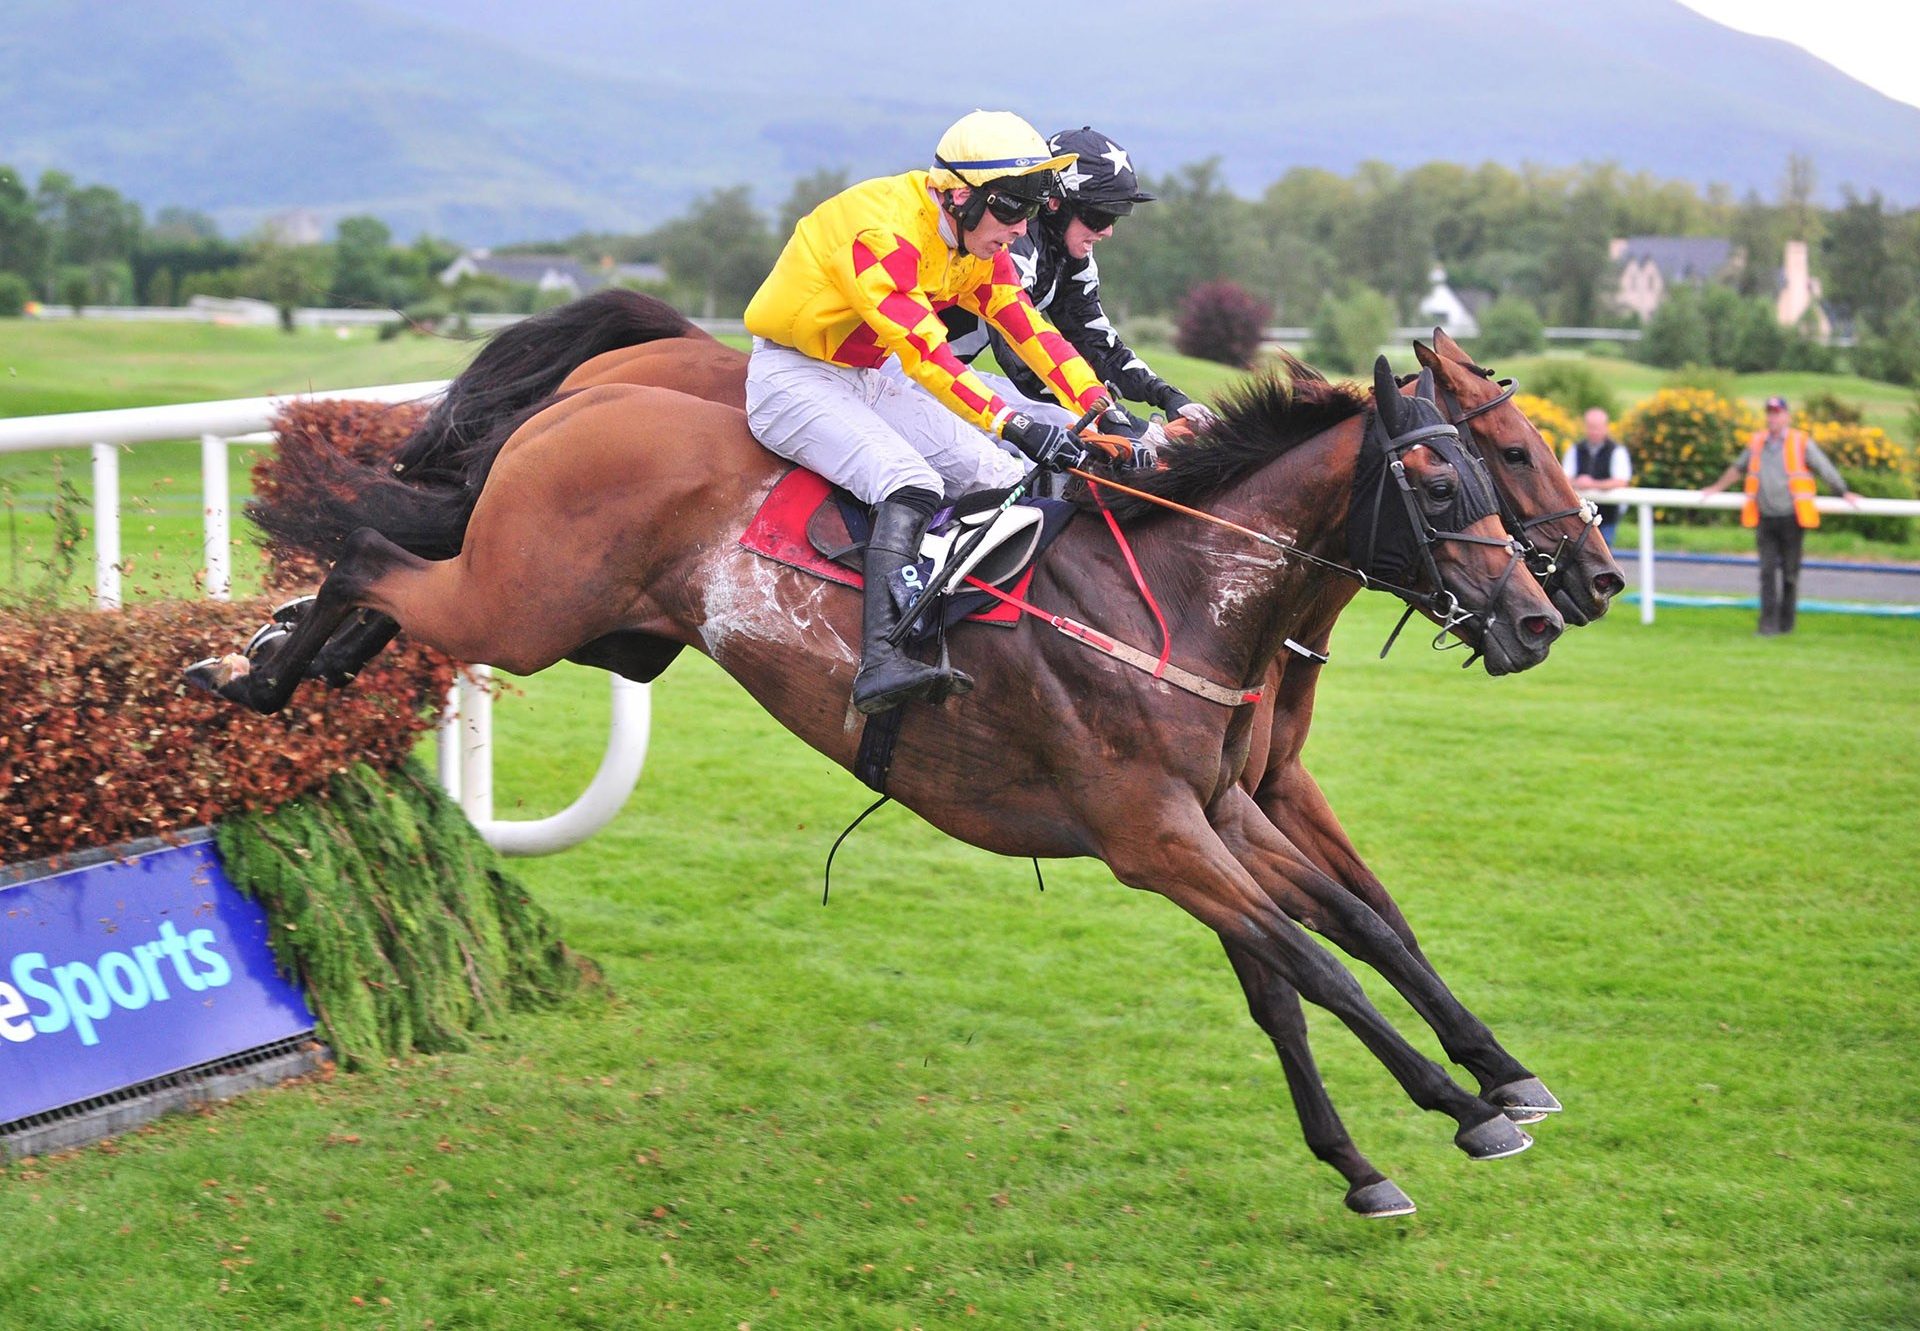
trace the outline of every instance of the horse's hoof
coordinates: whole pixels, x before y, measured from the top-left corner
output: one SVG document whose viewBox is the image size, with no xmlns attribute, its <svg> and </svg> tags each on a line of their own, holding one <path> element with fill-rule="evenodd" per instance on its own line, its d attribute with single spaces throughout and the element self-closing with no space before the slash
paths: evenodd
<svg viewBox="0 0 1920 1331">
<path fill-rule="evenodd" d="M 250 660 L 257 659 L 264 648 L 277 644 L 285 638 L 291 636 L 293 630 L 285 624 L 275 621 L 263 626 L 250 638 L 244 649 L 244 655 Z"/>
<path fill-rule="evenodd" d="M 318 598 L 313 595 L 306 595 L 286 601 L 271 610 L 271 620 L 275 623 L 293 625 L 298 623 Z"/>
<path fill-rule="evenodd" d="M 1393 1181 L 1384 1179 L 1371 1184 L 1350 1189 L 1345 1198 L 1345 1203 L 1348 1208 L 1364 1218 L 1387 1218 L 1415 1213 L 1417 1206 Z"/>
<path fill-rule="evenodd" d="M 1504 1111 L 1508 1118 L 1515 1123 L 1537 1122 L 1549 1114 L 1562 1112 L 1563 1106 L 1538 1078 L 1529 1077 L 1505 1084 L 1486 1093 L 1482 1098 Z"/>
<path fill-rule="evenodd" d="M 222 657 L 209 657 L 195 663 L 184 672 L 186 681 L 191 685 L 231 701 L 246 704 L 245 682 L 251 673 L 252 662 L 245 656 L 235 652 Z"/>
<path fill-rule="evenodd" d="M 1454 1143 L 1471 1158 L 1477 1160 L 1493 1160 L 1515 1155 L 1529 1148 L 1534 1139 L 1502 1114 L 1461 1130 L 1455 1134 Z"/>
</svg>

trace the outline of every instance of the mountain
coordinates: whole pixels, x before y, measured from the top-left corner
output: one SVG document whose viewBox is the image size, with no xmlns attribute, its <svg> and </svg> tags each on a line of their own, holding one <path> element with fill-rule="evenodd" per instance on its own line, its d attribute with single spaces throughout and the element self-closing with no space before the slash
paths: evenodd
<svg viewBox="0 0 1920 1331">
<path fill-rule="evenodd" d="M 426 229 L 476 244 L 657 224 L 703 190 L 748 181 L 771 207 L 794 176 L 824 165 L 869 175 L 924 164 L 942 127 L 972 106 L 1012 107 L 1046 130 L 1090 121 L 1120 138 L 1150 173 L 1218 154 L 1230 183 L 1250 194 L 1299 164 L 1346 171 L 1367 158 L 1407 167 L 1428 160 L 1554 165 L 1613 159 L 1630 170 L 1775 195 L 1789 152 L 1810 156 L 1827 199 L 1844 184 L 1920 204 L 1920 109 L 1883 96 L 1791 45 L 1726 29 L 1672 0 L 1487 0 L 1454 9 L 1394 0 L 1306 6 L 1261 0 L 1111 0 L 1086 12 L 1013 8 L 971 21 L 953 7 L 817 0 L 805 7 L 763 4 L 668 5 L 655 0 L 152 0 L 10 0 L 0 45 L 0 160 L 32 176 L 49 166 L 113 186 L 151 208 L 171 204 L 203 209 L 237 232 L 284 208 L 381 216 L 406 236 Z"/>
</svg>

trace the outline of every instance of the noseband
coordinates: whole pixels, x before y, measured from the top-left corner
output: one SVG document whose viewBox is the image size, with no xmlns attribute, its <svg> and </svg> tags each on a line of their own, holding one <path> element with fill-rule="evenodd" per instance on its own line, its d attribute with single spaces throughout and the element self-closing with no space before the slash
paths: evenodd
<svg viewBox="0 0 1920 1331">
<path fill-rule="evenodd" d="M 1377 404 L 1369 418 L 1361 454 L 1375 453 L 1379 472 L 1364 519 L 1359 501 L 1348 511 L 1349 552 L 1371 585 L 1397 593 L 1407 602 L 1407 610 L 1381 650 L 1384 657 L 1415 610 L 1425 610 L 1441 624 L 1432 646 L 1444 650 L 1447 637 L 1463 625 L 1478 621 L 1486 631 L 1497 622 L 1494 609 L 1516 569 L 1524 562 L 1525 546 L 1513 537 L 1478 536 L 1463 529 L 1499 511 L 1500 496 L 1478 454 L 1462 450 L 1457 426 L 1438 418 L 1390 436 Z M 1468 610 L 1445 585 L 1435 555 L 1435 545 L 1447 541 L 1493 546 L 1509 550 L 1510 560 L 1481 610 Z M 1405 453 L 1424 445 L 1454 467 L 1460 486 L 1445 519 L 1451 529 L 1436 527 L 1426 516 L 1404 462 Z M 1381 519 L 1390 480 L 1399 497 L 1406 521 L 1406 543 L 1411 544 L 1432 591 L 1424 594 L 1387 582 L 1382 574 L 1405 575 L 1408 552 L 1391 539 L 1383 552 Z M 1437 418 L 1439 409 L 1419 397 L 1410 402 L 1423 404 Z"/>
</svg>

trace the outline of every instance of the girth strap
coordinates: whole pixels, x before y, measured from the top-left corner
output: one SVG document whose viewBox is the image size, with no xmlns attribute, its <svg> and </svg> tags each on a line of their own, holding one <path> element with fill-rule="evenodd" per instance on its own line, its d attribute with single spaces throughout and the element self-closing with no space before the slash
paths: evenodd
<svg viewBox="0 0 1920 1331">
<path fill-rule="evenodd" d="M 1103 634 L 1069 617 L 1045 611 L 1021 598 L 967 576 L 966 583 L 1031 615 L 1066 635 L 1143 672 L 1211 702 L 1230 708 L 1259 702 L 1265 695 L 1264 686 L 1247 689 L 1233 689 L 1215 683 L 1131 645 Z"/>
</svg>

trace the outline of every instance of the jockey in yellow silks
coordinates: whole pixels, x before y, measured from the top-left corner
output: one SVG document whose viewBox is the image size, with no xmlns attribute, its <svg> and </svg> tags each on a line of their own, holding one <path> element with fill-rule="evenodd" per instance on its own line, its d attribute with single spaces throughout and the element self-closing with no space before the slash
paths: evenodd
<svg viewBox="0 0 1920 1331">
<path fill-rule="evenodd" d="M 1026 468 L 995 437 L 1052 470 L 1081 465 L 1086 453 L 1066 428 L 1015 411 L 951 352 L 937 310 L 954 303 L 981 316 L 1064 403 L 1079 412 L 1104 402 L 1107 395 L 1091 368 L 1033 307 L 1013 268 L 1007 246 L 1059 189 L 1057 173 L 1075 157 L 1051 154 L 1039 132 L 1011 113 L 976 111 L 956 122 L 940 139 L 932 169 L 863 182 L 826 201 L 800 221 L 744 316 L 754 340 L 747 381 L 748 422 L 761 444 L 846 488 L 876 510 L 866 555 L 862 661 L 852 698 L 862 713 L 881 712 L 912 698 L 937 698 L 972 687 L 964 674 L 915 661 L 885 641 L 899 616 L 886 584 L 916 554 L 920 539 L 941 499 L 1020 482 Z M 882 371 L 891 357 L 906 377 Z"/>
</svg>

